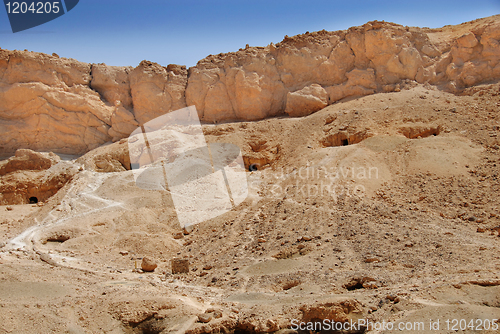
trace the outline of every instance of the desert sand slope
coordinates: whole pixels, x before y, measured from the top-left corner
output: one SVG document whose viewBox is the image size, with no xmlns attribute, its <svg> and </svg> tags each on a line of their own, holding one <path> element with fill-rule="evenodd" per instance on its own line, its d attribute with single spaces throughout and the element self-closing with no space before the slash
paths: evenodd
<svg viewBox="0 0 500 334">
<path fill-rule="evenodd" d="M 11 170 L 0 178 L 4 186 L 35 180 L 43 173 L 72 175 L 55 195 L 37 204 L 14 205 L 18 197 L 11 196 L 12 204 L 0 207 L 0 327 L 0 333 L 261 333 L 266 332 L 295 333 L 291 321 L 345 321 L 363 319 L 374 322 L 425 323 L 421 333 L 448 333 L 446 319 L 483 321 L 500 318 L 500 293 L 499 128 L 500 84 L 477 85 L 458 94 L 447 93 L 433 85 L 406 81 L 399 83 L 399 91 L 342 100 L 305 117 L 275 117 L 266 120 L 203 125 L 207 141 L 233 143 L 240 147 L 247 167 L 254 163 L 258 170 L 247 174 L 250 189 L 248 198 L 234 210 L 196 226 L 192 231 L 181 231 L 169 192 L 137 188 L 127 160 L 127 144 L 124 140 L 98 148 L 73 161 L 53 161 L 54 165 L 42 170 Z M 171 258 L 188 259 L 191 270 L 186 274 L 171 274 Z M 135 270 L 143 257 L 152 257 L 158 266 L 152 273 Z M 428 321 L 440 321 L 440 330 L 430 331 Z M 397 332 L 359 327 L 356 332 Z M 13 158 L 1 166 L 19 161 Z"/>
<path fill-rule="evenodd" d="M 117 141 L 128 136 L 138 126 L 167 112 L 195 104 L 203 121 L 208 122 L 259 120 L 279 115 L 305 116 L 347 97 L 398 91 L 408 81 L 431 85 L 448 92 L 459 93 L 465 88 L 500 79 L 500 16 L 494 16 L 455 26 L 449 26 L 438 29 L 423 29 L 382 22 L 369 22 L 362 26 L 334 32 L 321 31 L 290 37 L 286 36 L 282 42 L 264 47 L 247 47 L 236 52 L 208 56 L 192 68 L 176 65 L 162 66 L 145 60 L 136 67 L 116 67 L 103 64 L 88 64 L 69 59 L 34 52 L 0 50 L 0 140 L 0 154 L 12 154 L 19 148 L 70 154 L 83 154 L 109 141 Z"/>
</svg>

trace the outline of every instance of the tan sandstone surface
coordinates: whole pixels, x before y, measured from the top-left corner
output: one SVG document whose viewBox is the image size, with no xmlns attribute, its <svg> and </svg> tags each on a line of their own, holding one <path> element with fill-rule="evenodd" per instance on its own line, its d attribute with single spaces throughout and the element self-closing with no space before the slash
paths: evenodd
<svg viewBox="0 0 500 334">
<path fill-rule="evenodd" d="M 0 148 L 3 153 L 14 153 L 17 148 L 54 151 L 58 153 L 82 154 L 107 142 L 127 137 L 137 126 L 165 113 L 190 105 L 195 105 L 203 121 L 209 122 L 258 120 L 279 115 L 304 116 L 347 97 L 400 90 L 405 80 L 427 83 L 449 92 L 458 92 L 465 88 L 500 78 L 500 23 L 498 15 L 456 26 L 433 29 L 422 29 L 375 21 L 362 26 L 334 32 L 322 31 L 284 38 L 282 42 L 264 47 L 247 47 L 236 52 L 208 56 L 189 69 L 179 65 L 162 66 L 145 60 L 135 68 L 82 63 L 74 60 L 32 52 L 0 50 L 0 131 L 4 134 L 0 140 Z"/>
<path fill-rule="evenodd" d="M 192 68 L 143 62 L 135 69 L 94 65 L 34 53 L 0 51 L 0 126 L 3 132 L 1 152 L 10 157 L 0 163 L 0 333 L 295 333 L 291 321 L 345 321 L 365 319 L 375 322 L 424 322 L 426 326 L 420 333 L 448 333 L 446 319 L 486 320 L 500 319 L 500 186 L 498 170 L 500 146 L 500 25 L 498 16 L 438 29 L 407 28 L 389 23 L 373 22 L 341 32 L 319 32 L 284 38 L 283 42 L 263 48 L 250 47 L 235 53 L 207 57 Z M 208 142 L 232 143 L 240 147 L 247 170 L 249 197 L 232 211 L 189 228 L 181 230 L 169 192 L 139 189 L 132 175 L 126 137 L 137 126 L 168 111 L 194 104 L 205 122 L 202 130 Z M 359 328 L 355 333 L 402 333 L 397 331 Z M 440 330 L 431 331 L 428 323 L 440 319 Z M 188 265 L 188 273 L 171 274 L 174 262 L 182 273 Z M 69 157 L 35 151 L 85 155 Z M 491 328 L 481 333 L 499 333 Z"/>
</svg>

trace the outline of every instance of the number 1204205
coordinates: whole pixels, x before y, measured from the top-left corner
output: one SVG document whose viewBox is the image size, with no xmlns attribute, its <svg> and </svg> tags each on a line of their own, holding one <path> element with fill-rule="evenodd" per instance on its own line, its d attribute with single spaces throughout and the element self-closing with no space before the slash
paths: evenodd
<svg viewBox="0 0 500 334">
<path fill-rule="evenodd" d="M 445 321 L 448 330 L 456 331 L 460 330 L 464 331 L 465 330 L 474 330 L 478 331 L 485 330 L 498 330 L 499 328 L 498 319 L 473 319 L 469 321 L 462 319 L 449 319 Z"/>
<path fill-rule="evenodd" d="M 25 2 L 9 2 L 5 4 L 9 14 L 24 14 L 29 12 L 35 14 L 42 14 L 55 13 L 55 14 L 59 13 L 60 9 L 59 5 L 61 4 L 58 0 L 53 2 L 36 2 L 38 3 L 33 2 L 29 4 Z"/>
</svg>

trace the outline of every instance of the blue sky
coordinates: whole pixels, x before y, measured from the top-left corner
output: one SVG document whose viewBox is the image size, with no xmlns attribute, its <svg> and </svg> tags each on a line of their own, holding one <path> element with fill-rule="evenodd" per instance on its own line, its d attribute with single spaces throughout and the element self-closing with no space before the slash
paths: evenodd
<svg viewBox="0 0 500 334">
<path fill-rule="evenodd" d="M 500 0 L 398 1 L 373 0 L 355 1 L 280 1 L 266 0 L 238 1 L 210 0 L 201 1 L 189 0 L 180 2 L 164 0 L 80 0 L 79 4 L 71 11 L 59 18 L 40 26 L 13 35 L 9 24 L 5 8 L 0 6 L 0 48 L 12 50 L 16 49 L 52 53 L 86 62 L 136 66 L 141 61 L 145 59 L 157 62 L 165 66 L 171 63 L 193 66 L 206 55 L 239 50 L 247 44 L 254 46 L 263 46 L 281 41 L 285 35 L 292 35 L 320 30 L 339 30 L 362 24 L 372 20 L 383 20 L 411 26 L 440 27 L 444 25 L 456 24 L 500 13 Z"/>
</svg>

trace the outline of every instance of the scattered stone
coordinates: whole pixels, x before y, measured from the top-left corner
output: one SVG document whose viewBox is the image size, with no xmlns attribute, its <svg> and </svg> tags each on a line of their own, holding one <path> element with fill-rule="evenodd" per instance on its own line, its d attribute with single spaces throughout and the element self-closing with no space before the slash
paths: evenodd
<svg viewBox="0 0 500 334">
<path fill-rule="evenodd" d="M 173 233 L 173 238 L 176 239 L 180 239 L 184 237 L 184 233 L 182 232 L 175 232 L 177 233 Z"/>
<path fill-rule="evenodd" d="M 348 282 L 343 285 L 343 287 L 350 291 L 358 289 L 367 288 L 375 288 L 377 287 L 372 287 L 369 283 L 377 281 L 374 278 L 366 276 L 353 276 Z"/>
<path fill-rule="evenodd" d="M 366 289 L 378 289 L 378 285 L 374 282 L 366 282 L 362 284 L 362 287 Z"/>
<path fill-rule="evenodd" d="M 331 115 L 329 115 L 325 120 L 325 125 L 331 124 L 331 123 L 337 119 L 337 115 L 335 114 Z"/>
<path fill-rule="evenodd" d="M 475 280 L 467 281 L 466 283 L 477 285 L 485 287 L 496 286 L 500 286 L 500 280 L 496 280 L 490 279 L 491 280 L 485 279 L 487 280 Z"/>
<path fill-rule="evenodd" d="M 260 243 L 265 243 L 266 241 L 267 240 L 263 238 L 259 238 L 258 241 Z"/>
<path fill-rule="evenodd" d="M 129 254 L 129 252 L 127 251 L 120 251 L 119 254 L 123 256 L 125 256 Z"/>
<path fill-rule="evenodd" d="M 157 265 L 154 259 L 151 258 L 146 256 L 142 259 L 141 268 L 143 271 L 148 272 L 153 272 L 157 267 Z"/>
<path fill-rule="evenodd" d="M 483 233 L 487 230 L 486 229 L 479 227 L 477 229 L 478 234 L 479 233 Z"/>
<path fill-rule="evenodd" d="M 183 230 L 183 234 L 185 235 L 188 235 L 193 232 L 194 228 L 194 225 L 186 225 L 188 226 L 184 226 Z"/>
<path fill-rule="evenodd" d="M 207 266 L 206 264 L 203 268 L 203 270 L 211 270 L 212 268 L 212 266 L 207 264 Z"/>
<path fill-rule="evenodd" d="M 365 263 L 379 262 L 380 260 L 377 258 L 373 257 L 371 258 L 367 258 L 365 259 Z"/>
<path fill-rule="evenodd" d="M 211 314 L 202 314 L 198 316 L 198 322 L 207 323 L 211 321 L 213 317 L 212 316 Z"/>
<path fill-rule="evenodd" d="M 386 298 L 391 301 L 395 301 L 397 298 L 399 302 L 399 299 L 397 295 L 388 295 Z"/>
<path fill-rule="evenodd" d="M 186 259 L 173 258 L 171 262 L 172 270 L 172 274 L 178 274 L 185 273 L 189 273 L 189 261 L 190 260 Z"/>
<path fill-rule="evenodd" d="M 6 209 L 8 211 L 12 211 L 13 209 L 13 207 L 11 206 L 7 206 Z"/>
<path fill-rule="evenodd" d="M 472 222 L 473 222 L 477 220 L 478 219 L 474 216 L 472 216 L 467 219 Z"/>
</svg>

